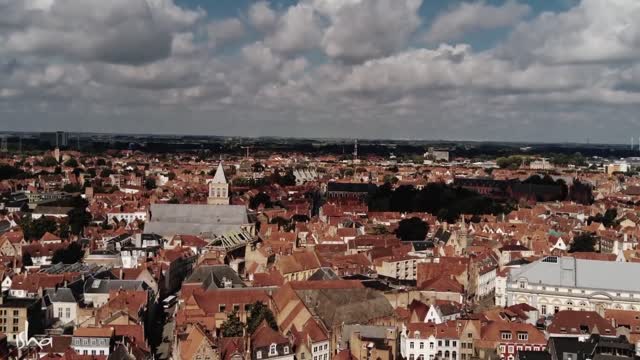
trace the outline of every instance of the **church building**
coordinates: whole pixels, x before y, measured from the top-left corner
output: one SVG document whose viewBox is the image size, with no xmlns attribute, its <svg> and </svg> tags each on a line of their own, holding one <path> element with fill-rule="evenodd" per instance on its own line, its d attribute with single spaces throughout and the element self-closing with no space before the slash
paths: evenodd
<svg viewBox="0 0 640 360">
<path fill-rule="evenodd" d="M 209 183 L 209 193 L 207 201 L 208 205 L 229 205 L 229 185 L 224 174 L 222 162 L 220 162 L 217 169 L 213 179 Z"/>
</svg>

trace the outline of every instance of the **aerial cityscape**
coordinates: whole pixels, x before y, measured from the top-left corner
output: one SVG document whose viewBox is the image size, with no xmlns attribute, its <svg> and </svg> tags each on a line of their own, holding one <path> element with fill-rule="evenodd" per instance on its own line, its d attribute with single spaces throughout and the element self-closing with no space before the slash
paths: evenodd
<svg viewBox="0 0 640 360">
<path fill-rule="evenodd" d="M 0 359 L 47 360 L 640 360 L 640 31 L 640 0 L 0 0 Z"/>
</svg>

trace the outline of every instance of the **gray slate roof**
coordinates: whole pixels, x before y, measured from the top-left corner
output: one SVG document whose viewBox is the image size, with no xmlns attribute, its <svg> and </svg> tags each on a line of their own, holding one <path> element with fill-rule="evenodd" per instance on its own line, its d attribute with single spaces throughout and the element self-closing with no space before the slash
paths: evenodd
<svg viewBox="0 0 640 360">
<path fill-rule="evenodd" d="M 147 288 L 146 284 L 142 281 L 136 280 L 122 280 L 100 279 L 88 278 L 84 286 L 84 293 L 108 293 L 112 290 L 146 290 Z"/>
<path fill-rule="evenodd" d="M 165 236 L 169 236 L 179 234 L 198 235 L 203 233 L 222 234 L 233 231 L 239 231 L 241 226 L 249 223 L 246 207 L 242 205 L 215 205 L 193 204 L 152 204 L 150 208 L 150 219 L 145 227 L 145 233 L 155 233 Z"/>
<path fill-rule="evenodd" d="M 526 278 L 529 283 L 556 286 L 582 288 L 602 290 L 614 290 L 640 292 L 640 282 L 629 280 L 640 278 L 640 263 L 603 261 L 576 259 L 572 257 L 548 257 L 513 270 L 509 277 L 510 281 L 516 281 L 521 278 Z"/>
<path fill-rule="evenodd" d="M 231 281 L 232 287 L 236 288 L 241 287 L 245 287 L 245 284 L 235 271 L 229 265 L 214 265 L 210 266 L 198 266 L 193 272 L 185 281 L 185 283 L 202 283 L 204 288 L 211 289 L 224 288 L 223 280 Z"/>
<path fill-rule="evenodd" d="M 69 288 L 62 287 L 57 289 L 52 288 L 48 288 L 45 290 L 45 294 L 48 295 L 49 299 L 53 302 L 76 303 L 77 301 L 73 293 Z"/>
</svg>

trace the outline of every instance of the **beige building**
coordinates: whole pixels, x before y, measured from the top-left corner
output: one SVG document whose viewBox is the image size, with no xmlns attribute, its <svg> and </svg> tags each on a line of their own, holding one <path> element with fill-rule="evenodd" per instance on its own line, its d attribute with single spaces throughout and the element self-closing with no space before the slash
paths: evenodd
<svg viewBox="0 0 640 360">
<path fill-rule="evenodd" d="M 375 265 L 378 275 L 399 280 L 416 280 L 417 268 L 417 264 L 426 260 L 410 256 L 395 256 L 386 258 L 376 259 Z"/>
<path fill-rule="evenodd" d="M 0 305 L 0 332 L 6 334 L 8 341 L 15 343 L 20 333 L 26 332 L 28 339 L 34 334 L 41 333 L 44 319 L 41 308 L 42 300 L 39 298 L 35 299 L 19 298 L 5 298 Z"/>
</svg>

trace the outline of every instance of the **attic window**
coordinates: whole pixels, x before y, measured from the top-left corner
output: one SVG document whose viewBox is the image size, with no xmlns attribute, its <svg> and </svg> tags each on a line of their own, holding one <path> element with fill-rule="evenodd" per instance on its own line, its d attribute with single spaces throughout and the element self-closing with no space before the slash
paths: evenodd
<svg viewBox="0 0 640 360">
<path fill-rule="evenodd" d="M 501 331 L 501 339 L 504 340 L 510 340 L 512 339 L 512 335 L 511 332 L 507 331 L 503 331 L 502 333 Z"/>
</svg>

